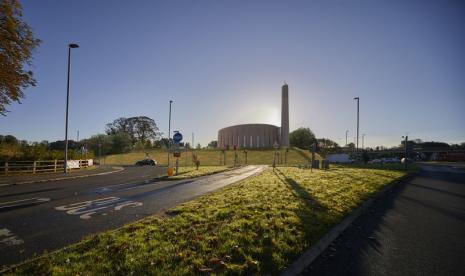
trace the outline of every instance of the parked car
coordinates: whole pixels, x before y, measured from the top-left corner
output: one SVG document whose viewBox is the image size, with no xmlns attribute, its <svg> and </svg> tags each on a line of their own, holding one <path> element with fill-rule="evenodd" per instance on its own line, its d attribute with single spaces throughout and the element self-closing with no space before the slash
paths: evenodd
<svg viewBox="0 0 465 276">
<path fill-rule="evenodd" d="M 369 161 L 368 162 L 368 163 L 373 164 L 380 164 L 384 162 L 380 159 L 374 159 Z"/>
<path fill-rule="evenodd" d="M 401 160 L 396 157 L 392 157 L 394 158 L 384 158 L 382 159 L 383 163 L 399 163 L 400 161 Z"/>
<path fill-rule="evenodd" d="M 148 165 L 153 166 L 157 166 L 158 164 L 156 160 L 150 159 L 145 159 L 143 160 L 137 161 L 135 165 L 140 166 L 144 166 Z"/>
</svg>

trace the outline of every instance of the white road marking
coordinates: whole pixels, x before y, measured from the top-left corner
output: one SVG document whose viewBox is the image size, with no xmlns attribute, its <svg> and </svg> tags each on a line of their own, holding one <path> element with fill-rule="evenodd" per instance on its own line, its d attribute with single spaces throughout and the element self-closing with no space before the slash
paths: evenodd
<svg viewBox="0 0 465 276">
<path fill-rule="evenodd" d="M 127 206 L 131 206 L 136 207 L 144 205 L 142 202 L 136 202 L 124 199 L 117 197 L 108 197 L 104 198 L 75 203 L 67 205 L 55 207 L 56 210 L 61 211 L 66 211 L 67 214 L 72 215 L 78 215 L 82 219 L 90 219 L 92 215 L 96 214 L 100 210 L 114 207 L 114 210 L 118 211 Z M 102 215 L 107 215 L 107 213 L 102 213 Z"/>
<path fill-rule="evenodd" d="M 46 202 L 50 201 L 50 198 L 46 198 L 34 197 L 36 198 L 23 199 L 14 201 L 4 202 L 0 203 L 0 209 L 4 208 L 8 208 L 20 206 L 24 205 L 35 204 Z"/>
<path fill-rule="evenodd" d="M 1 229 L 0 230 L 0 244 L 5 244 L 6 246 L 10 246 L 22 244 L 24 243 L 24 241 L 20 239 L 9 230 L 5 228 Z"/>
<path fill-rule="evenodd" d="M 136 207 L 141 206 L 144 204 L 140 202 L 126 201 L 127 202 L 123 202 L 114 208 L 114 210 L 118 211 L 122 209 L 123 207 L 130 206 L 132 205 Z"/>
</svg>

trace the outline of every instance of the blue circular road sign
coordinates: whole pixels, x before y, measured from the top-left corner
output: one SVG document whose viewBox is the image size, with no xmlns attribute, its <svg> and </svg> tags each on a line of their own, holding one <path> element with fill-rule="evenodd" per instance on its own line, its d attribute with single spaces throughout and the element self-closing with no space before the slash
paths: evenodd
<svg viewBox="0 0 465 276">
<path fill-rule="evenodd" d="M 183 137 L 181 133 L 177 132 L 173 135 L 173 141 L 176 143 L 178 143 L 182 141 Z"/>
</svg>

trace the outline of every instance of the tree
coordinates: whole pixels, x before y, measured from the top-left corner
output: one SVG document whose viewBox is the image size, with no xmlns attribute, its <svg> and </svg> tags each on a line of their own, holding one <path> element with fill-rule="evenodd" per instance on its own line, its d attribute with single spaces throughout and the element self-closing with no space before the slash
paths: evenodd
<svg viewBox="0 0 465 276">
<path fill-rule="evenodd" d="M 339 144 L 332 140 L 327 138 L 318 138 L 317 140 L 320 148 L 329 148 L 336 149 L 340 147 Z"/>
<path fill-rule="evenodd" d="M 11 135 L 2 136 L 4 135 L 0 136 L 0 143 L 2 143 L 14 145 L 20 144 L 18 140 L 15 136 Z"/>
<path fill-rule="evenodd" d="M 154 141 L 153 146 L 155 148 L 168 148 L 168 146 L 169 140 L 166 138 L 162 138 L 162 139 Z"/>
<path fill-rule="evenodd" d="M 84 141 L 88 146 L 88 148 L 94 152 L 97 157 L 100 153 L 104 155 L 111 153 L 112 147 L 112 141 L 111 136 L 102 134 L 97 134 Z"/>
<path fill-rule="evenodd" d="M 114 134 L 121 132 L 128 134 L 131 140 L 132 145 L 136 145 L 135 144 L 140 141 L 144 144 L 149 140 L 155 140 L 159 137 L 160 133 L 157 125 L 154 120 L 148 117 L 144 116 L 134 117 L 126 118 L 122 117 L 115 120 L 111 123 L 107 124 L 105 132 L 109 135 Z"/>
<path fill-rule="evenodd" d="M 126 133 L 121 132 L 109 136 L 111 141 L 111 148 L 110 152 L 114 154 L 117 154 L 129 152 L 131 148 L 131 140 L 128 134 Z"/>
<path fill-rule="evenodd" d="M 313 132 L 308 128 L 302 128 L 292 131 L 289 135 L 290 144 L 295 147 L 297 147 L 303 149 L 310 149 L 312 144 L 316 142 L 317 141 Z"/>
<path fill-rule="evenodd" d="M 2 0 L 0 3 L 0 114 L 5 116 L 8 111 L 5 107 L 13 102 L 20 103 L 20 99 L 24 98 L 23 90 L 30 86 L 35 86 L 36 82 L 33 76 L 33 72 L 27 68 L 32 65 L 32 54 L 34 50 L 41 42 L 40 40 L 35 38 L 31 29 L 28 24 L 22 21 L 22 8 L 17 0 Z"/>
<path fill-rule="evenodd" d="M 210 142 L 207 147 L 210 148 L 217 148 L 217 142 L 218 141 L 214 140 Z"/>
</svg>

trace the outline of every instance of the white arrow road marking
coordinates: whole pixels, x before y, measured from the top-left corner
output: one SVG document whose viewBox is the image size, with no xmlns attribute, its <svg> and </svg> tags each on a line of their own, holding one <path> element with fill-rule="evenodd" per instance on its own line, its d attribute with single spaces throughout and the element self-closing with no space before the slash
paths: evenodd
<svg viewBox="0 0 465 276">
<path fill-rule="evenodd" d="M 61 211 L 66 211 L 67 214 L 72 215 L 78 215 L 82 219 L 90 219 L 92 215 L 97 213 L 100 209 L 101 210 L 113 207 L 117 211 L 121 210 L 124 207 L 133 205 L 131 206 L 136 207 L 144 205 L 142 202 L 136 202 L 124 199 L 117 197 L 108 197 L 104 198 L 75 203 L 67 205 L 55 207 L 56 210 Z"/>
<path fill-rule="evenodd" d="M 124 202 L 123 202 L 118 205 L 113 209 L 117 211 L 118 211 L 122 209 L 124 207 L 133 205 L 135 207 L 141 206 L 144 204 L 140 202 L 126 201 Z"/>
<path fill-rule="evenodd" d="M 42 203 L 50 201 L 50 198 L 46 198 L 36 197 L 35 198 L 23 199 L 14 201 L 4 202 L 0 203 L 0 209 L 4 208 L 8 208 L 26 205 Z"/>
<path fill-rule="evenodd" d="M 4 245 L 9 246 L 18 245 L 24 243 L 24 241 L 20 239 L 16 236 L 9 230 L 5 228 L 1 229 L 0 230 L 0 244 L 6 244 Z M 3 237 L 5 238 L 2 238 Z"/>
</svg>

